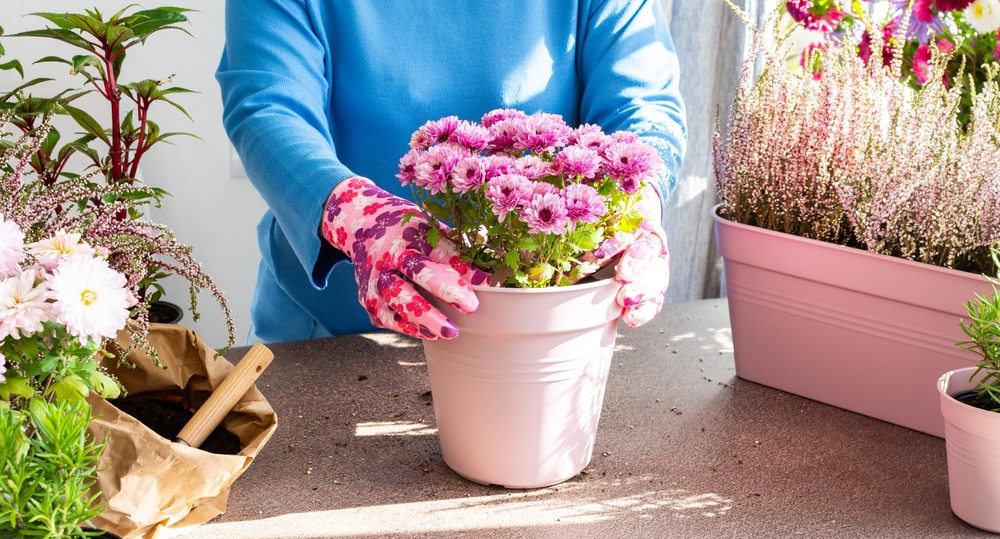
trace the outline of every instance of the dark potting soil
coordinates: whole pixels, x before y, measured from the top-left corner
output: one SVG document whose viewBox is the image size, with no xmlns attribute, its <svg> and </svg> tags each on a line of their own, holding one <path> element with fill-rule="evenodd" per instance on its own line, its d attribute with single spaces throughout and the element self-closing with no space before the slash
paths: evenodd
<svg viewBox="0 0 1000 539">
<path fill-rule="evenodd" d="M 167 402 L 162 400 L 146 399 L 114 399 L 108 401 L 120 410 L 130 415 L 161 436 L 171 441 L 175 440 L 177 436 L 194 414 L 188 410 L 179 402 Z M 220 425 L 209 436 L 199 448 L 211 453 L 233 455 L 238 454 L 241 449 L 239 438 L 225 429 Z"/>
<path fill-rule="evenodd" d="M 970 390 L 954 395 L 953 398 L 964 404 L 988 411 L 992 411 L 1000 409 L 1000 404 L 999 404 L 987 395 L 982 395 L 976 390 Z"/>
</svg>

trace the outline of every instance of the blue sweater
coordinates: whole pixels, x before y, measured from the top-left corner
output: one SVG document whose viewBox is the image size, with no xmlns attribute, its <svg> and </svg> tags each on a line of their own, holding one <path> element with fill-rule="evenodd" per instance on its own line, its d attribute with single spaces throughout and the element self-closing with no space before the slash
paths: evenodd
<svg viewBox="0 0 1000 539">
<path fill-rule="evenodd" d="M 607 132 L 629 128 L 658 149 L 667 167 L 655 186 L 665 201 L 674 187 L 686 139 L 683 107 L 678 89 L 678 64 L 659 0 L 505 0 L 501 3 L 467 0 L 227 0 L 226 47 L 217 74 L 224 100 L 224 124 L 249 176 L 270 208 L 258 228 L 262 258 L 251 316 L 256 334 L 265 341 L 300 339 L 319 334 L 359 332 L 371 327 L 356 300 L 357 290 L 349 260 L 322 240 L 318 231 L 324 201 L 340 180 L 364 175 L 395 195 L 412 196 L 395 178 L 398 160 L 408 149 L 409 135 L 426 121 L 452 115 L 477 122 L 484 112 L 500 107 L 561 114 L 569 124 L 596 123 Z"/>
</svg>

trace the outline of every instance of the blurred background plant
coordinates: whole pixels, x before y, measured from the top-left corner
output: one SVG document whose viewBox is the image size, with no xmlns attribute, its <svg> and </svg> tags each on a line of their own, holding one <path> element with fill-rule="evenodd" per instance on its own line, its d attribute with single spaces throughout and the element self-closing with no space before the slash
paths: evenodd
<svg viewBox="0 0 1000 539">
<path fill-rule="evenodd" d="M 1000 152 L 1000 94 L 995 78 L 998 68 L 986 65 L 977 91 L 967 77 L 945 78 L 954 58 L 933 47 L 925 84 L 911 86 L 903 73 L 903 41 L 884 41 L 880 32 L 871 32 L 871 50 L 892 50 L 892 62 L 868 61 L 858 54 L 861 40 L 846 32 L 835 47 L 825 42 L 809 50 L 804 69 L 790 69 L 785 61 L 791 32 L 782 30 L 777 13 L 760 29 L 744 17 L 744 23 L 754 30 L 753 53 L 745 63 L 726 137 L 717 129 L 714 144 L 714 164 L 722 216 L 733 221 L 922 262 L 977 273 L 991 273 L 990 246 L 1000 239 Z M 809 12 L 836 28 L 844 22 L 826 12 Z M 756 55 L 763 56 L 763 70 L 757 78 L 752 77 Z M 972 105 L 963 113 L 966 95 Z"/>
<path fill-rule="evenodd" d="M 191 91 L 170 85 L 170 78 L 123 83 L 119 78 L 128 50 L 158 32 L 171 29 L 188 32 L 178 25 L 186 23 L 185 8 L 168 7 L 137 11 L 128 6 L 106 19 L 97 9 L 76 13 L 35 13 L 50 23 L 47 28 L 18 33 L 10 37 L 42 37 L 57 40 L 84 53 L 68 57 L 46 56 L 35 63 L 63 63 L 86 81 L 82 90 L 66 89 L 50 97 L 35 97 L 30 89 L 51 79 L 34 78 L 0 95 L 0 170 L 5 174 L 0 190 L 0 212 L 19 224 L 31 242 L 60 228 L 78 234 L 95 247 L 107 249 L 111 266 L 125 274 L 139 302 L 132 310 L 137 324 L 128 326 L 134 342 L 155 356 L 144 337 L 148 329 L 150 304 L 158 300 L 163 290 L 159 281 L 174 273 L 186 279 L 190 286 L 192 318 L 198 320 L 197 294 L 202 288 L 210 290 L 224 312 L 228 336 L 227 349 L 236 340 L 232 317 L 223 295 L 191 254 L 191 249 L 177 241 L 169 227 L 143 219 L 143 206 L 160 203 L 166 192 L 138 181 L 139 161 L 157 143 L 189 133 L 163 132 L 149 114 L 154 103 L 164 103 L 188 114 L 171 96 Z M 81 130 L 76 138 L 66 142 L 52 123 L 55 116 L 69 116 Z M 100 111 L 93 114 L 75 106 L 77 100 L 90 93 L 100 94 Z M 16 71 L 24 77 L 24 67 L 17 59 L 0 64 L 0 69 Z"/>
</svg>

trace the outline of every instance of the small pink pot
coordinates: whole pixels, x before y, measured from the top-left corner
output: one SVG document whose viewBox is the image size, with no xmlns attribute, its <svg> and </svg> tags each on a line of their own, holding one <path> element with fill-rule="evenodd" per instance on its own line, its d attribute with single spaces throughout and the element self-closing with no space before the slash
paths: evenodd
<svg viewBox="0 0 1000 539">
<path fill-rule="evenodd" d="M 458 474 L 477 483 L 502 485 L 508 488 L 535 488 L 556 484 L 572 478 L 590 463 L 621 309 L 614 299 L 620 287 L 613 279 L 588 284 L 540 289 L 474 288 L 481 304 L 475 314 L 464 315 L 435 299 L 430 300 L 460 327 L 458 338 L 424 343 L 443 460 Z"/>
<path fill-rule="evenodd" d="M 951 396 L 976 388 L 978 379 L 969 381 L 976 368 L 972 367 L 948 372 L 938 380 L 941 412 L 945 420 L 945 433 L 951 506 L 954 513 L 969 524 L 988 531 L 1000 533 L 1000 413 L 987 411 L 961 403 Z M 980 372 L 979 379 L 985 374 Z"/>
<path fill-rule="evenodd" d="M 723 256 L 733 340 L 736 370 L 738 377 L 943 438 L 944 427 L 933 383 L 944 372 L 977 364 L 977 356 L 954 345 L 965 338 L 958 321 L 966 316 L 965 302 L 992 289 L 988 281 L 981 276 L 732 222 L 717 216 L 718 205 L 713 211 L 719 253 Z"/>
</svg>

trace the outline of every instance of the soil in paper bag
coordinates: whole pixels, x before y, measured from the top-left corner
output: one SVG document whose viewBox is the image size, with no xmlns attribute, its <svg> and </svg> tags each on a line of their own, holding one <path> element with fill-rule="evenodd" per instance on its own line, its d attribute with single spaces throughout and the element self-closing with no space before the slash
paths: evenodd
<svg viewBox="0 0 1000 539">
<path fill-rule="evenodd" d="M 120 410 L 136 419 L 167 440 L 174 441 L 180 432 L 194 414 L 183 406 L 182 402 L 171 402 L 155 399 L 113 399 L 108 401 Z M 219 425 L 202 444 L 199 449 L 215 454 L 234 455 L 238 454 L 241 449 L 239 438 Z"/>
</svg>

